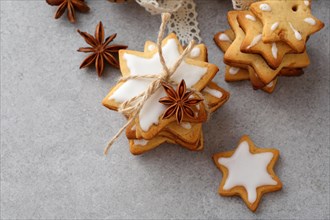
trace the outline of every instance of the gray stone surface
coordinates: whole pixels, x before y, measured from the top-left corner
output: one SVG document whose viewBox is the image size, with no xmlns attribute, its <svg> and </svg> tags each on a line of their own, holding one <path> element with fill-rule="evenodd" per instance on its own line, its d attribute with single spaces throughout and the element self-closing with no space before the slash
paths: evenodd
<svg viewBox="0 0 330 220">
<path fill-rule="evenodd" d="M 157 16 L 151 16 L 135 4 L 123 5 L 113 5 L 105 1 L 87 1 L 93 10 L 87 15 L 78 14 L 78 23 L 71 25 L 66 19 L 52 20 L 55 7 L 50 7 L 43 1 L 26 1 L 2 0 L 1 5 L 1 218 L 6 219 L 101 219 L 105 218 L 114 219 L 205 219 L 210 218 L 229 219 L 275 218 L 302 219 L 329 219 L 329 15 L 329 1 L 314 1 L 313 12 L 326 23 L 326 28 L 312 37 L 307 44 L 312 63 L 303 76 L 294 78 L 280 78 L 276 91 L 272 96 L 259 91 L 253 91 L 247 82 L 228 84 L 223 81 L 224 66 L 222 62 L 223 55 L 213 42 L 212 37 L 216 32 L 227 28 L 226 13 L 231 7 L 230 1 L 198 0 L 199 19 L 202 36 L 209 49 L 209 61 L 219 65 L 221 70 L 214 80 L 231 93 L 231 100 L 213 116 L 212 120 L 205 124 L 205 151 L 197 153 L 190 152 L 177 146 L 166 144 L 142 156 L 132 156 L 129 152 L 127 140 L 122 136 L 114 146 L 107 158 L 101 154 L 106 143 L 125 121 L 122 116 L 103 107 L 100 102 L 119 77 L 119 71 L 107 67 L 103 78 L 98 78 L 93 69 L 79 70 L 79 65 L 85 56 L 75 51 L 85 43 L 76 32 L 77 28 L 92 32 L 99 19 L 104 22 L 107 34 L 117 32 L 118 36 L 116 42 L 127 43 L 131 49 L 142 50 L 145 39 L 155 40 L 160 20 Z M 284 184 L 282 191 L 265 195 L 256 214 L 250 212 L 239 197 L 226 198 L 218 196 L 217 189 L 222 176 L 211 160 L 212 154 L 234 148 L 242 134 L 249 134 L 258 146 L 279 148 L 282 156 L 275 169 Z"/>
</svg>

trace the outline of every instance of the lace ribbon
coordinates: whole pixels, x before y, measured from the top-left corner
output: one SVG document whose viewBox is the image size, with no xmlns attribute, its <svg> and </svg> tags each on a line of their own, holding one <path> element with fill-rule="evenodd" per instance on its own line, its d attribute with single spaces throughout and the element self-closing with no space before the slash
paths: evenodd
<svg viewBox="0 0 330 220">
<path fill-rule="evenodd" d="M 179 39 L 181 44 L 186 45 L 192 40 L 199 42 L 201 42 L 200 31 L 198 25 L 196 7 L 194 0 L 135 0 L 139 5 L 143 7 L 149 12 L 154 15 L 164 13 L 172 13 L 171 19 L 167 26 L 169 32 L 173 32 L 177 35 Z M 232 0 L 234 10 L 244 10 L 248 9 L 250 4 L 259 0 Z M 134 0 L 109 0 L 110 2 L 121 3 L 130 1 Z"/>
<path fill-rule="evenodd" d="M 252 3 L 259 1 L 260 0 L 232 0 L 233 6 L 234 9 L 237 10 L 247 10 Z"/>
<path fill-rule="evenodd" d="M 198 25 L 196 7 L 194 0 L 136 0 L 137 3 L 143 7 L 149 12 L 154 15 L 163 13 L 167 12 L 172 14 L 171 18 L 167 26 L 169 31 L 169 32 L 173 32 L 177 35 L 179 39 L 181 44 L 186 45 L 192 40 L 199 42 L 201 42 L 200 31 Z"/>
</svg>

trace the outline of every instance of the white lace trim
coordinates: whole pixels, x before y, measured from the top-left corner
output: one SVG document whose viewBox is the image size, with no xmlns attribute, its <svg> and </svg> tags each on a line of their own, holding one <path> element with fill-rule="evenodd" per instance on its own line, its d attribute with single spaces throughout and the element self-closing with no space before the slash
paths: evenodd
<svg viewBox="0 0 330 220">
<path fill-rule="evenodd" d="M 164 12 L 168 12 L 172 14 L 171 19 L 168 24 L 168 28 L 169 32 L 175 32 L 179 39 L 182 44 L 187 44 L 193 39 L 198 42 L 201 42 L 200 31 L 198 27 L 197 14 L 196 10 L 196 5 L 193 0 L 136 0 L 136 2 L 146 9 L 146 10 L 152 14 L 159 14 Z"/>
<path fill-rule="evenodd" d="M 245 10 L 249 9 L 249 6 L 253 3 L 258 1 L 260 0 L 232 0 L 233 6 L 234 9 L 237 10 Z"/>
<path fill-rule="evenodd" d="M 168 24 L 168 28 L 169 32 L 175 32 L 179 39 L 182 44 L 187 44 L 193 39 L 198 42 L 201 42 L 200 31 L 198 25 L 196 7 L 194 0 L 135 0 L 135 1 L 153 15 L 160 14 L 164 12 L 168 12 L 172 14 L 172 17 Z M 232 0 L 234 10 L 244 10 L 248 9 L 250 4 L 260 0 Z M 121 3 L 129 0 L 108 0 L 112 2 Z M 221 0 L 219 1 L 225 1 Z"/>
</svg>

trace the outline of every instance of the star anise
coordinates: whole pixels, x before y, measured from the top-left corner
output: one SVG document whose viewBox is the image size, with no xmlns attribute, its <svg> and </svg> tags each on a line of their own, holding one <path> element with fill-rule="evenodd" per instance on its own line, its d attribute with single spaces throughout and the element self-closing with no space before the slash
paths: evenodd
<svg viewBox="0 0 330 220">
<path fill-rule="evenodd" d="M 84 1 L 85 0 L 46 0 L 46 2 L 50 5 L 54 6 L 58 6 L 58 8 L 55 14 L 55 19 L 57 19 L 61 17 L 64 13 L 67 8 L 67 16 L 70 22 L 74 23 L 75 21 L 75 10 L 84 13 L 88 12 L 90 9 Z"/>
<path fill-rule="evenodd" d="M 95 37 L 94 37 L 86 32 L 82 32 L 78 30 L 79 34 L 83 37 L 87 44 L 88 44 L 92 47 L 83 47 L 78 49 L 79 52 L 93 53 L 87 57 L 81 64 L 80 68 L 84 68 L 94 63 L 99 77 L 102 75 L 104 68 L 104 59 L 111 65 L 119 69 L 119 63 L 113 54 L 118 54 L 119 49 L 125 49 L 128 47 L 125 45 L 120 45 L 118 44 L 108 45 L 113 41 L 117 34 L 113 34 L 104 40 L 104 28 L 102 22 L 99 22 L 96 28 L 95 33 Z"/>
<path fill-rule="evenodd" d="M 202 99 L 194 98 L 190 98 L 190 96 L 194 94 L 193 93 L 192 91 L 186 92 L 186 85 L 184 80 L 182 80 L 175 91 L 172 86 L 168 83 L 166 82 L 162 82 L 162 85 L 165 90 L 166 94 L 167 92 L 167 97 L 164 97 L 159 100 L 159 102 L 165 105 L 169 105 L 163 116 L 163 120 L 169 118 L 175 114 L 177 122 L 180 123 L 182 122 L 184 116 L 187 116 L 194 119 L 195 115 L 193 110 L 191 107 L 195 105 L 196 105 L 202 101 Z"/>
</svg>

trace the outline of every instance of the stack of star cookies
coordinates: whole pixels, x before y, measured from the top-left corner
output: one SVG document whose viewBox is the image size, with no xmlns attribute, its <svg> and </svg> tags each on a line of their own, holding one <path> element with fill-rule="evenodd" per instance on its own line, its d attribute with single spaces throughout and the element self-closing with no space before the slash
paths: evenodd
<svg viewBox="0 0 330 220">
<path fill-rule="evenodd" d="M 266 0 L 251 4 L 249 10 L 243 11 L 230 11 L 228 14 L 228 21 L 231 29 L 216 34 L 214 40 L 224 53 L 224 61 L 227 65 L 225 75 L 225 80 L 229 82 L 245 80 L 250 80 L 254 89 L 261 89 L 269 93 L 274 91 L 277 81 L 278 76 L 298 76 L 303 73 L 303 69 L 309 65 L 310 61 L 306 49 L 306 42 L 309 36 L 323 28 L 324 24 L 311 14 L 311 1 L 305 0 Z"/>
<path fill-rule="evenodd" d="M 218 67 L 207 62 L 207 48 L 202 43 L 194 47 L 181 63 L 169 80 L 162 82 L 162 85 L 144 102 L 141 110 L 138 115 L 129 125 L 126 129 L 126 135 L 129 141 L 130 151 L 134 154 L 140 154 L 150 150 L 165 142 L 178 144 L 190 150 L 195 151 L 203 149 L 203 138 L 202 123 L 206 121 L 209 114 L 215 111 L 227 101 L 229 97 L 229 93 L 222 89 L 212 80 L 218 71 Z M 103 99 L 103 105 L 112 110 L 118 111 L 123 103 L 133 98 L 146 91 L 154 79 L 149 75 L 161 75 L 163 71 L 158 50 L 157 44 L 150 41 L 146 41 L 143 52 L 127 50 L 120 50 L 119 55 L 120 67 L 123 77 L 134 76 L 138 78 L 130 78 L 125 81 L 121 81 L 111 89 L 110 93 Z M 162 52 L 167 67 L 171 69 L 183 52 L 183 48 L 175 34 L 171 34 L 162 41 Z M 131 119 L 132 115 L 125 115 L 127 119 Z"/>
</svg>

